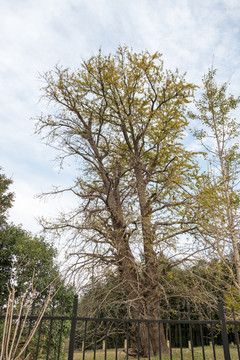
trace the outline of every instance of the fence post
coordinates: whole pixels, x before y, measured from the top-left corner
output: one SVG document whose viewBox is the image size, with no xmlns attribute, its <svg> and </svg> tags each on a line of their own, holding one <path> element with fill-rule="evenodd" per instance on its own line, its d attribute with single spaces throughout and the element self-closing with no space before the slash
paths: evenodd
<svg viewBox="0 0 240 360">
<path fill-rule="evenodd" d="M 224 356 L 225 360 L 231 360 L 229 348 L 228 336 L 227 334 L 226 321 L 225 317 L 223 304 L 222 299 L 219 298 L 218 301 L 218 307 L 219 317 L 221 324 L 222 342 L 223 342 Z"/>
<path fill-rule="evenodd" d="M 74 298 L 72 316 L 71 325 L 70 338 L 69 343 L 68 360 L 73 360 L 74 352 L 75 333 L 76 327 L 77 317 L 78 299 L 78 295 L 75 295 Z"/>
</svg>

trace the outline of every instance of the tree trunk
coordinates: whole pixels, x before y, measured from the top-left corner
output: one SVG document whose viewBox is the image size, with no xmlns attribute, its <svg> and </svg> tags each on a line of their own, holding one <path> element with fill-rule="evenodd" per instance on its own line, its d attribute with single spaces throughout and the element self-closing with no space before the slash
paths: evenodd
<svg viewBox="0 0 240 360">
<path fill-rule="evenodd" d="M 144 321 L 144 322 L 135 323 L 132 325 L 130 339 L 131 339 L 130 346 L 131 350 L 131 354 L 137 357 L 138 355 L 143 358 L 148 358 L 148 356 L 153 357 L 160 357 L 160 350 L 161 352 L 161 356 L 169 355 L 169 349 L 167 345 L 167 342 L 163 324 L 161 323 L 153 323 Z M 151 317 L 151 319 L 155 318 L 155 319 L 160 317 Z"/>
<path fill-rule="evenodd" d="M 145 320 L 161 319 L 158 309 L 159 299 L 158 287 L 154 286 L 150 283 L 146 286 L 146 280 L 140 282 L 133 278 L 134 274 L 128 271 L 128 281 L 125 277 L 125 292 L 129 301 L 130 307 L 130 314 L 131 318 L 141 320 L 137 323 L 132 323 L 130 331 L 130 340 L 131 355 L 138 356 L 138 355 L 143 358 L 159 356 L 160 352 L 162 356 L 169 354 L 166 337 L 163 324 L 159 323 L 144 321 Z"/>
<path fill-rule="evenodd" d="M 141 276 L 141 285 L 138 289 L 138 300 L 133 302 L 135 309 L 140 308 L 143 302 L 144 308 L 140 317 L 142 319 L 147 319 L 150 315 L 152 319 L 159 319 L 159 316 L 157 306 L 159 302 L 159 277 L 157 256 L 154 250 L 153 244 L 155 237 L 155 232 L 151 220 L 151 203 L 147 202 L 146 191 L 146 181 L 144 180 L 142 167 L 136 156 L 134 170 L 135 168 L 136 182 L 140 208 L 143 240 L 143 255 L 145 264 Z M 149 356 L 153 357 L 159 355 L 161 350 L 161 356 L 169 354 L 164 328 L 162 323 L 154 323 L 142 322 L 138 325 L 134 325 L 132 330 L 133 334 L 132 339 L 132 347 L 135 354 L 145 358 Z M 147 309 L 150 305 L 152 309 L 151 314 L 148 314 L 148 310 Z M 139 313 L 135 312 L 134 317 L 139 319 Z"/>
</svg>

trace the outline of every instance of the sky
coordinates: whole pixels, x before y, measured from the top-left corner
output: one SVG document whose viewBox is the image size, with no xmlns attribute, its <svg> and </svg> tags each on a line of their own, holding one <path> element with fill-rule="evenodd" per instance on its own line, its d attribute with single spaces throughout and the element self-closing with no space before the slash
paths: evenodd
<svg viewBox="0 0 240 360">
<path fill-rule="evenodd" d="M 224 0 L 220 1 L 208 0 L 47 0 L 0 0 L 0 166 L 5 174 L 13 180 L 12 190 L 15 194 L 15 201 L 10 213 L 10 221 L 16 224 L 22 224 L 23 228 L 36 234 L 41 230 L 37 219 L 42 216 L 53 217 L 58 211 L 69 209 L 74 205 L 74 198 L 69 195 L 62 198 L 40 200 L 37 195 L 50 190 L 53 185 L 68 186 L 72 184 L 76 171 L 69 163 L 61 172 L 55 162 L 56 151 L 46 146 L 39 136 L 34 134 L 35 119 L 42 112 L 46 112 L 46 104 L 40 100 L 42 83 L 40 75 L 53 68 L 58 63 L 73 70 L 78 68 L 82 61 L 98 53 L 100 46 L 104 53 L 114 52 L 119 45 L 127 45 L 132 47 L 134 51 L 148 50 L 151 52 L 160 51 L 163 55 L 165 67 L 173 70 L 177 67 L 181 73 L 187 72 L 187 79 L 200 86 L 202 76 L 212 64 L 218 71 L 219 82 L 231 81 L 230 91 L 236 95 L 240 95 L 240 0 Z"/>
</svg>

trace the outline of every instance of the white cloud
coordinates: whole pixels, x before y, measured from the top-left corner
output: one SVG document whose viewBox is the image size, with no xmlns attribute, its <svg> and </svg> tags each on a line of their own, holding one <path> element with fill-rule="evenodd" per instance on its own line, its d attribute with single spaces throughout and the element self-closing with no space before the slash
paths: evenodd
<svg viewBox="0 0 240 360">
<path fill-rule="evenodd" d="M 231 78 L 233 92 L 239 92 L 240 73 L 239 69 L 240 47 L 239 37 L 240 7 L 238 0 L 193 1 L 187 0 L 169 2 L 161 0 L 121 0 L 117 1 L 105 0 L 44 0 L 40 1 L 30 0 L 9 0 L 0 2 L 0 47 L 1 51 L 0 62 L 0 164 L 9 176 L 13 175 L 16 198 L 15 207 L 12 211 L 12 219 L 17 222 L 22 222 L 25 227 L 34 230 L 38 228 L 34 219 L 34 215 L 53 211 L 59 205 L 51 200 L 44 206 L 32 197 L 52 184 L 61 183 L 68 184 L 74 177 L 74 169 L 69 167 L 59 175 L 50 160 L 56 152 L 45 147 L 38 138 L 33 136 L 33 121 L 28 119 L 39 114 L 43 108 L 43 103 L 38 104 L 41 83 L 38 79 L 38 74 L 52 68 L 57 62 L 76 69 L 82 60 L 96 53 L 101 45 L 104 52 L 114 52 L 119 43 L 130 45 L 137 51 L 144 49 L 162 52 L 166 67 L 188 72 L 188 79 L 199 84 L 203 74 L 211 64 L 214 54 L 214 66 L 219 68 L 219 79 L 225 81 Z"/>
</svg>

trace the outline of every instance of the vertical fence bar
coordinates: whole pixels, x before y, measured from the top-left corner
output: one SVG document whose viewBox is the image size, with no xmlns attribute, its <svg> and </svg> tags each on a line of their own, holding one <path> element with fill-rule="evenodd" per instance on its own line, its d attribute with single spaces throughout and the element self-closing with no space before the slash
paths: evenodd
<svg viewBox="0 0 240 360">
<path fill-rule="evenodd" d="M 162 356 L 161 345 L 160 330 L 160 322 L 158 322 L 158 339 L 159 355 L 159 360 L 162 360 Z M 160 306 L 158 306 L 158 318 L 159 320 L 161 315 L 160 312 Z"/>
<path fill-rule="evenodd" d="M 118 341 L 119 333 L 118 335 L 119 329 L 119 323 L 118 321 L 115 323 L 116 329 L 116 339 L 115 354 L 115 360 L 119 359 L 118 358 Z M 116 316 L 118 320 L 119 309 L 119 304 L 117 307 Z"/>
<path fill-rule="evenodd" d="M 216 357 L 215 344 L 213 330 L 213 326 L 211 322 L 210 324 L 211 338 L 213 352 L 214 360 L 216 360 Z M 212 319 L 211 316 L 211 310 L 209 307 L 209 315 L 210 323 Z"/>
<path fill-rule="evenodd" d="M 116 326 L 116 339 L 115 354 L 115 360 L 119 359 L 118 358 L 118 335 L 119 337 L 118 330 L 119 324 L 117 321 Z"/>
<path fill-rule="evenodd" d="M 31 332 L 32 325 L 32 321 L 33 321 L 30 317 L 28 330 L 27 337 L 28 338 Z M 35 301 L 33 301 L 31 312 L 31 315 L 35 314 L 34 313 Z M 27 345 L 25 352 L 24 360 L 26 358 L 27 358 L 28 351 L 28 347 Z"/>
<path fill-rule="evenodd" d="M 107 321 L 106 324 L 105 334 L 105 338 L 104 342 L 105 340 L 104 353 L 104 360 L 107 360 L 107 354 L 108 344 L 107 346 L 108 338 L 108 333 L 109 321 Z"/>
<path fill-rule="evenodd" d="M 59 332 L 59 338 L 58 347 L 57 356 L 57 360 L 61 359 L 60 358 L 61 352 L 62 341 L 63 325 L 63 320 L 61 320 Z"/>
<path fill-rule="evenodd" d="M 221 324 L 221 330 L 222 338 L 224 353 L 225 360 L 231 360 L 229 348 L 229 345 L 227 332 L 225 316 L 224 312 L 223 303 L 221 299 L 219 297 L 218 302 L 218 309 L 219 317 Z"/>
<path fill-rule="evenodd" d="M 139 321 L 137 321 L 137 356 L 138 360 L 140 360 L 140 325 Z M 138 320 L 140 319 L 140 307 L 138 304 Z"/>
<path fill-rule="evenodd" d="M 49 359 L 49 355 L 51 346 L 52 334 L 53 323 L 54 309 L 54 303 L 53 306 L 50 322 L 49 335 L 48 340 L 47 355 L 46 359 L 48 360 Z"/>
<path fill-rule="evenodd" d="M 86 343 L 87 339 L 87 331 L 88 321 L 86 320 L 85 319 L 84 330 L 83 344 L 82 348 L 83 354 L 83 358 L 81 359 L 85 360 Z M 86 311 L 86 317 L 88 317 L 88 306 L 87 304 Z"/>
<path fill-rule="evenodd" d="M 71 324 L 70 339 L 69 343 L 68 360 L 73 360 L 74 352 L 75 335 L 77 318 L 78 299 L 78 297 L 76 294 L 74 297 L 73 308 Z"/>
<path fill-rule="evenodd" d="M 62 319 L 60 323 L 59 339 L 58 347 L 58 351 L 57 360 L 60 360 L 61 349 L 62 341 L 63 325 L 64 320 Z M 63 301 L 62 310 L 62 316 L 64 316 L 65 304 Z"/>
<path fill-rule="evenodd" d="M 238 356 L 240 360 L 240 356 L 239 341 L 239 337 L 236 324 L 236 321 L 234 308 L 232 308 L 232 312 L 234 324 L 234 334 L 237 347 L 238 355 Z"/>
<path fill-rule="evenodd" d="M 39 327 L 38 335 L 37 346 L 35 360 L 39 359 L 38 358 L 39 351 L 40 341 L 41 335 L 42 323 L 43 319 L 41 319 Z"/>
<path fill-rule="evenodd" d="M 104 360 L 107 360 L 107 352 L 108 344 L 107 346 L 108 339 L 108 335 L 109 321 L 107 321 L 106 324 L 105 332 L 105 336 L 104 341 L 105 341 L 104 354 Z M 109 306 L 106 306 L 106 315 L 108 318 L 109 314 Z"/>
<path fill-rule="evenodd" d="M 126 341 L 127 339 L 126 344 L 127 342 L 126 346 L 127 344 L 126 351 L 126 360 L 128 360 L 129 356 L 129 324 L 127 321 L 126 328 Z"/>
<path fill-rule="evenodd" d="M 93 360 L 96 360 L 96 356 L 97 344 L 97 335 L 98 327 L 98 323 L 96 320 L 95 324 L 94 337 L 94 356 Z M 97 304 L 96 309 L 96 318 L 100 317 L 99 316 L 99 309 Z"/>
<path fill-rule="evenodd" d="M 169 321 L 168 326 L 168 330 L 169 336 L 168 335 L 169 340 L 170 356 L 170 360 L 172 360 L 173 356 L 172 358 L 172 346 L 171 331 L 171 326 L 170 321 Z M 169 304 L 167 308 L 168 310 L 168 320 L 171 320 L 170 319 L 170 307 Z"/>
<path fill-rule="evenodd" d="M 126 351 L 126 360 L 130 359 L 129 358 L 129 322 L 127 322 L 126 325 L 126 346 L 127 344 Z M 127 304 L 127 318 L 130 319 L 130 306 L 131 305 Z"/>
<path fill-rule="evenodd" d="M 148 360 L 150 360 L 151 356 L 151 350 L 150 335 L 150 323 L 148 320 L 147 325 L 147 334 L 148 340 L 147 338 L 148 342 Z M 147 311 L 147 315 L 149 321 L 150 318 L 149 309 L 149 305 L 148 304 Z"/>
<path fill-rule="evenodd" d="M 193 338 L 193 334 L 191 320 L 191 315 L 190 306 L 188 303 L 187 310 L 188 308 L 188 312 L 189 328 L 190 342 L 191 346 L 192 360 L 194 360 L 194 353 Z"/>
<path fill-rule="evenodd" d="M 182 333 L 180 319 L 180 306 L 178 306 L 178 321 L 179 319 L 178 328 L 179 336 L 180 350 L 181 360 L 183 360 L 183 352 L 182 337 Z"/>
<path fill-rule="evenodd" d="M 205 360 L 205 353 L 204 344 L 203 329 L 201 322 L 200 324 L 200 335 L 202 350 L 203 360 Z M 199 318 L 200 322 L 202 319 L 202 317 L 201 312 L 199 307 Z"/>
</svg>

